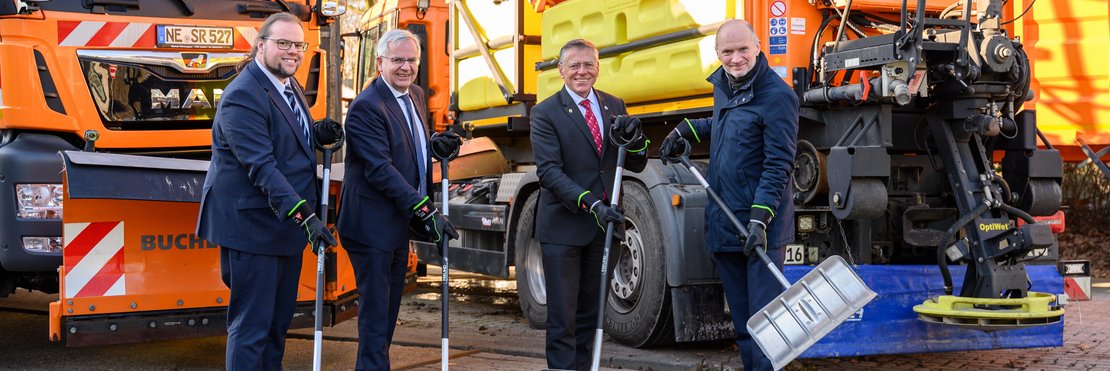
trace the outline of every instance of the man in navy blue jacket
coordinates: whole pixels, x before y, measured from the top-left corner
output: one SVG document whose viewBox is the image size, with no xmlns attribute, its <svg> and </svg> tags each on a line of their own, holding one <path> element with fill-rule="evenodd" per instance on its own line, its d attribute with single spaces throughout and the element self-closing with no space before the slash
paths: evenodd
<svg viewBox="0 0 1110 371">
<path fill-rule="evenodd" d="M 319 192 L 316 174 L 316 159 L 312 146 L 310 118 L 300 85 L 292 77 L 300 65 L 307 45 L 299 20 L 290 13 L 276 13 L 263 23 L 245 66 L 224 92 L 213 122 L 212 157 L 203 188 L 197 231 L 199 236 L 220 246 L 222 278 L 231 290 L 228 306 L 228 335 L 225 367 L 230 370 L 251 369 L 281 369 L 285 336 L 293 316 L 304 250 L 307 242 L 324 241 L 334 247 L 335 240 L 314 212 Z"/>
<path fill-rule="evenodd" d="M 458 139 L 429 144 L 426 123 L 427 114 L 423 90 L 413 83 L 417 77 L 421 51 L 419 39 L 413 33 L 397 29 L 384 33 L 377 42 L 377 64 L 380 75 L 352 101 L 345 123 L 348 141 L 344 182 L 337 226 L 340 237 L 354 267 L 360 300 L 358 311 L 359 346 L 355 369 L 360 370 L 390 370 L 388 350 L 397 321 L 409 248 L 410 224 L 415 225 L 434 242 L 459 237 L 453 227 L 438 211 L 431 199 L 430 146 L 458 146 Z M 455 148 L 445 148 L 440 153 L 452 153 Z"/>
<path fill-rule="evenodd" d="M 721 196 L 740 220 L 749 219 L 747 240 L 743 239 L 716 203 L 710 203 L 706 208 L 706 242 L 715 259 L 729 305 L 745 370 L 771 370 L 771 364 L 746 331 L 747 320 L 784 290 L 753 250 L 766 247 L 768 254 L 781 271 L 785 256 L 783 246 L 794 239 L 791 174 L 795 157 L 799 102 L 791 88 L 769 68 L 750 24 L 740 19 L 723 23 L 716 36 L 716 52 L 723 65 L 706 79 L 714 85 L 714 105 L 712 118 L 682 121 L 661 144 L 661 155 L 665 157 L 682 152 L 678 138 L 699 142 L 711 139 L 708 182 Z"/>
</svg>

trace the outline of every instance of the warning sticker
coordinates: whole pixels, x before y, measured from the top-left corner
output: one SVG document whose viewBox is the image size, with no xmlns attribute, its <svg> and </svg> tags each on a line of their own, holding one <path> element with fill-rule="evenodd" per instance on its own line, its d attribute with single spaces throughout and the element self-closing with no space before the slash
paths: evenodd
<svg viewBox="0 0 1110 371">
<path fill-rule="evenodd" d="M 780 55 L 787 54 L 787 47 L 784 45 L 770 45 L 769 50 L 770 54 L 775 55 Z"/>
<path fill-rule="evenodd" d="M 770 6 L 770 12 L 772 16 L 777 17 L 782 17 L 785 13 L 787 8 L 785 3 L 782 1 L 774 1 Z"/>
<path fill-rule="evenodd" d="M 772 45 L 786 45 L 787 43 L 787 36 L 771 36 L 769 39 L 769 44 Z"/>
<path fill-rule="evenodd" d="M 787 78 L 787 67 L 783 66 L 773 66 L 772 69 L 779 77 L 784 79 Z"/>
<path fill-rule="evenodd" d="M 787 19 L 784 17 L 778 17 L 774 18 L 769 18 L 769 32 L 770 36 L 776 36 L 787 35 Z"/>
<path fill-rule="evenodd" d="M 805 34 L 806 26 L 806 18 L 792 17 L 790 23 L 790 34 Z"/>
</svg>

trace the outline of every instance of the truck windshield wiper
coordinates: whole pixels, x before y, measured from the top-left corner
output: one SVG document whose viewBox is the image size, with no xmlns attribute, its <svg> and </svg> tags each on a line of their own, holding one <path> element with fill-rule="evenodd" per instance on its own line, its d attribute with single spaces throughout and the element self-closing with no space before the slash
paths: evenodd
<svg viewBox="0 0 1110 371">
<path fill-rule="evenodd" d="M 255 13 L 259 13 L 270 14 L 282 12 L 291 12 L 289 5 L 281 0 L 273 0 L 273 2 L 241 2 L 237 5 L 237 9 L 240 14 Z"/>
<path fill-rule="evenodd" d="M 183 8 L 184 15 L 191 16 L 195 14 L 195 9 L 193 5 L 191 4 L 189 0 L 176 0 L 178 4 L 180 4 Z"/>
<path fill-rule="evenodd" d="M 83 0 L 83 6 L 91 9 L 93 13 L 107 13 L 108 8 L 111 7 L 115 11 L 121 11 L 125 12 L 129 8 L 140 9 L 139 0 Z"/>
</svg>

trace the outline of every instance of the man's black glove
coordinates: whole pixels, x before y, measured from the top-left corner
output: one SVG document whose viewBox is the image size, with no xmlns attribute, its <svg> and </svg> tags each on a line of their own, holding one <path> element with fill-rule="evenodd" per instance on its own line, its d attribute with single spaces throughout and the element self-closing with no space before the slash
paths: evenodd
<svg viewBox="0 0 1110 371">
<path fill-rule="evenodd" d="M 642 135 L 642 125 L 639 119 L 637 118 L 624 115 L 617 115 L 612 117 L 609 134 L 611 137 L 618 138 L 623 142 L 629 143 L 639 139 Z"/>
<path fill-rule="evenodd" d="M 756 248 L 766 249 L 767 240 L 766 235 L 766 226 L 761 222 L 753 219 L 749 222 L 748 229 L 748 236 L 745 243 L 743 251 L 746 256 L 756 256 Z"/>
<path fill-rule="evenodd" d="M 454 157 L 462 144 L 462 140 L 458 134 L 450 130 L 434 134 L 430 139 L 433 156 L 438 159 L 448 159 Z"/>
<path fill-rule="evenodd" d="M 590 212 L 593 216 L 599 228 L 604 231 L 605 229 L 605 223 L 609 222 L 620 223 L 624 223 L 624 217 L 621 212 L 609 206 L 602 200 L 595 196 L 590 191 L 584 191 L 579 198 L 579 207 Z"/>
<path fill-rule="evenodd" d="M 316 145 L 323 147 L 329 147 L 339 142 L 343 136 L 342 126 L 336 121 L 329 119 L 315 121 L 313 129 L 313 135 Z"/>
<path fill-rule="evenodd" d="M 445 237 L 449 239 L 456 239 L 460 236 L 453 226 L 439 211 L 430 201 L 429 197 L 425 196 L 420 202 L 413 207 L 413 218 L 422 222 L 424 230 L 430 237 L 432 242 L 439 243 Z"/>
<path fill-rule="evenodd" d="M 637 118 L 624 115 L 613 116 L 609 134 L 611 138 L 618 138 L 618 143 L 624 143 L 628 152 L 633 153 L 640 153 L 645 151 L 650 143 L 648 139 L 642 135 L 642 122 Z"/>
<path fill-rule="evenodd" d="M 756 204 L 751 206 L 750 221 L 748 227 L 749 234 L 744 247 L 744 253 L 749 256 L 754 256 L 756 247 L 766 250 L 767 246 L 766 228 L 770 223 L 774 216 L 772 209 L 766 206 Z"/>
<path fill-rule="evenodd" d="M 660 157 L 664 159 L 673 158 L 680 156 L 686 151 L 686 143 L 678 139 L 686 139 L 686 141 L 691 141 L 700 143 L 700 138 L 697 134 L 692 125 L 688 119 L 684 119 L 683 122 L 679 123 L 667 136 L 660 145 Z"/>
<path fill-rule="evenodd" d="M 296 222 L 299 226 L 305 230 L 308 240 L 312 245 L 313 252 L 315 253 L 316 244 L 321 241 L 330 246 L 337 246 L 337 241 L 331 232 L 317 216 L 305 200 L 301 200 L 287 215 Z"/>
</svg>

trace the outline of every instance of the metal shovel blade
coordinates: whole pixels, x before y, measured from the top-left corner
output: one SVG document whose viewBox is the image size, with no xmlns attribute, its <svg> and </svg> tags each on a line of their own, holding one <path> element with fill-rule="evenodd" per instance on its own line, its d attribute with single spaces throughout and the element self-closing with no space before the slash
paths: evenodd
<svg viewBox="0 0 1110 371">
<path fill-rule="evenodd" d="M 747 321 L 747 330 L 772 363 L 775 369 L 781 369 L 867 304 L 877 296 L 840 256 L 830 256 L 754 315 Z"/>
</svg>

